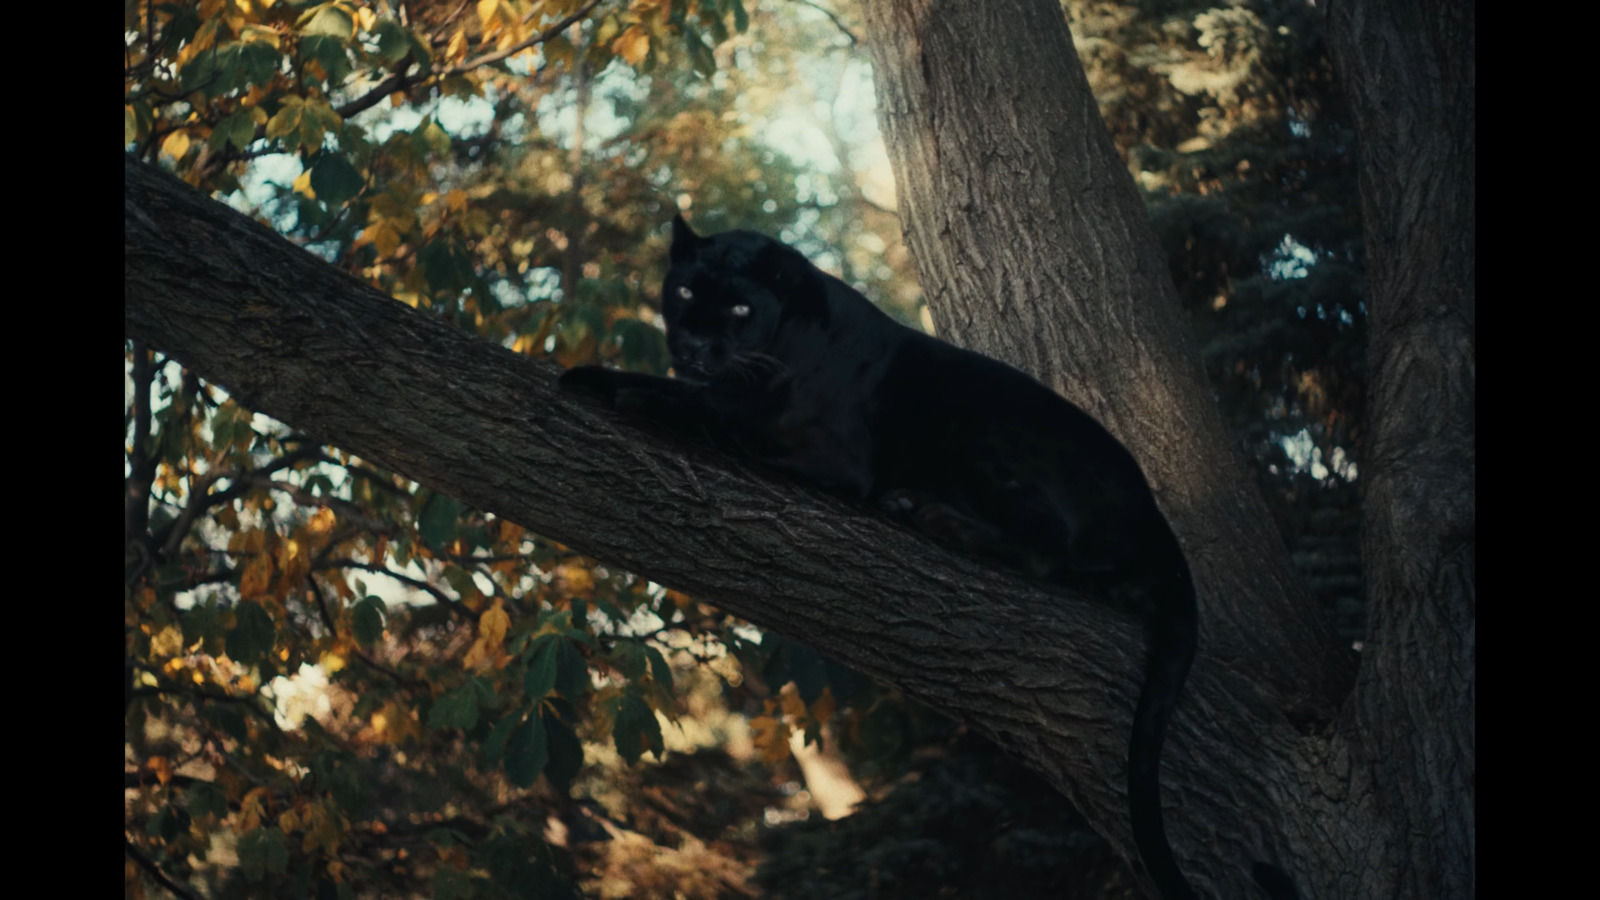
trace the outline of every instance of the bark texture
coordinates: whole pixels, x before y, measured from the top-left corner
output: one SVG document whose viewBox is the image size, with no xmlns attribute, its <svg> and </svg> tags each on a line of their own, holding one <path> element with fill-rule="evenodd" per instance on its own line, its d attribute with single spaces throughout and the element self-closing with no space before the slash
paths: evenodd
<svg viewBox="0 0 1600 900">
<path fill-rule="evenodd" d="M 1137 193 L 1102 124 L 1058 4 L 1049 0 L 987 5 L 950 0 L 864 0 L 882 124 L 900 191 L 900 214 L 940 334 L 1029 370 L 1099 417 L 1141 460 L 1197 574 L 1202 617 L 1201 663 L 1249 673 L 1284 714 L 1319 721 L 1324 702 L 1346 701 L 1337 721 L 1289 747 L 1264 771 L 1243 773 L 1272 793 L 1272 809 L 1237 806 L 1222 813 L 1257 838 L 1255 857 L 1289 871 L 1304 897 L 1465 897 L 1473 895 L 1474 463 L 1473 11 L 1471 3 L 1336 2 L 1329 17 L 1337 61 L 1346 76 L 1362 145 L 1362 202 L 1367 225 L 1373 422 L 1364 461 L 1369 638 L 1357 691 L 1346 694 L 1350 669 L 1296 579 L 1217 416 Z M 1198 853 L 1236 851 L 1186 834 L 1183 818 L 1168 823 L 1181 862 L 1201 892 L 1228 897 L 1256 895 L 1240 881 L 1202 881 Z M 1175 768 L 1164 770 L 1164 789 L 1186 798 L 1215 784 L 1184 782 Z M 1211 712 L 1197 694 L 1179 705 L 1179 726 Z"/>
<path fill-rule="evenodd" d="M 1386 828 L 1353 847 L 1347 882 L 1370 896 L 1470 897 L 1475 895 L 1475 16 L 1473 2 L 1340 1 L 1328 11 L 1330 43 L 1356 121 L 1367 260 L 1371 423 L 1361 471 L 1365 483 L 1362 552 L 1366 578 L 1369 636 L 1349 722 L 1355 763 L 1369 775 L 1359 796 Z"/>
<path fill-rule="evenodd" d="M 940 336 L 1027 370 L 1094 415 L 1137 456 L 1188 557 L 1201 598 L 1201 654 L 1252 672 L 1285 714 L 1302 721 L 1328 721 L 1350 685 L 1354 665 L 1294 573 L 1267 507 L 1223 425 L 1144 207 L 1100 117 L 1059 5 L 1051 0 L 979 4 L 960 0 L 869 0 L 864 4 L 882 127 L 896 177 L 900 217 Z"/>
<path fill-rule="evenodd" d="M 158 170 L 128 161 L 125 173 L 125 326 L 127 336 L 147 342 L 232 391 L 242 404 L 591 555 L 697 596 L 886 681 L 989 735 L 1058 785 L 1107 838 L 1131 853 L 1123 779 L 1126 744 L 1143 654 L 1140 626 L 1088 598 L 1056 594 L 950 554 L 879 516 L 708 451 L 656 434 L 557 394 L 554 368 L 461 333 L 389 298 Z M 1255 672 L 1202 655 L 1168 738 L 1163 770 L 1168 823 L 1179 858 L 1197 889 L 1222 897 L 1250 896 L 1249 860 L 1292 858 L 1281 823 L 1307 788 L 1307 743 L 1257 686 Z"/>
</svg>

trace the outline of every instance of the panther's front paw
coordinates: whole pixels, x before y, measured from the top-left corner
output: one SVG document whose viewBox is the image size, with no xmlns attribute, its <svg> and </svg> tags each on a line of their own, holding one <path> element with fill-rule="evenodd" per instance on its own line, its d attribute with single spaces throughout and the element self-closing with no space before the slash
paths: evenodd
<svg viewBox="0 0 1600 900">
<path fill-rule="evenodd" d="M 579 366 L 566 370 L 560 377 L 558 383 L 560 389 L 586 400 L 597 401 L 607 406 L 614 405 L 617 392 L 617 380 L 615 371 L 599 366 Z"/>
</svg>

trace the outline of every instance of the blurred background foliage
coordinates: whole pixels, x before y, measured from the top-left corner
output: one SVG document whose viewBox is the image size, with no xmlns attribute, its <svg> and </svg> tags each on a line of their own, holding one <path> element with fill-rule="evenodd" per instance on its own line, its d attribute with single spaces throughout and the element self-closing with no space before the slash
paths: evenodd
<svg viewBox="0 0 1600 900">
<path fill-rule="evenodd" d="M 126 883 L 128 896 L 245 897 L 1113 897 L 1132 896 L 1128 873 L 1064 800 L 985 741 L 860 675 L 678 593 L 603 565 L 252 412 L 162 354 L 131 341 L 125 348 Z M 783 237 L 909 324 L 929 322 L 900 233 L 856 5 L 848 0 L 523 0 L 127 2 L 125 6 L 125 146 L 411 306 L 525 354 L 662 373 L 668 368 L 655 292 L 663 274 L 668 220 L 681 209 L 703 233 L 744 226 Z M 1316 10 L 1301 2 L 1072 2 L 1062 4 L 1107 123 L 1145 196 L 1226 416 L 1274 505 L 1296 561 L 1345 636 L 1361 636 L 1356 494 L 1363 414 L 1361 248 L 1350 127 L 1333 83 Z"/>
</svg>

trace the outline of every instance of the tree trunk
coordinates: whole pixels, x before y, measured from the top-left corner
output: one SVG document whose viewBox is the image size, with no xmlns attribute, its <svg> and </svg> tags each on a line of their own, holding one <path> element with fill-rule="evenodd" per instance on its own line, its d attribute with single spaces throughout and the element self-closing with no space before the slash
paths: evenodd
<svg viewBox="0 0 1600 900">
<path fill-rule="evenodd" d="M 895 686 L 992 737 L 1062 789 L 1107 839 L 1131 853 L 1122 768 L 1144 652 L 1140 625 L 1088 597 L 1054 594 L 942 550 L 876 513 L 751 470 L 744 463 L 640 428 L 557 394 L 554 367 L 458 332 L 305 253 L 267 229 L 159 171 L 129 160 L 125 172 L 125 324 L 128 337 L 145 341 L 231 391 L 242 404 L 579 550 L 710 602 Z M 1168 740 L 1163 768 L 1169 827 L 1185 870 L 1198 889 L 1223 897 L 1250 895 L 1249 862 L 1304 860 L 1283 827 L 1315 784 L 1323 743 L 1302 737 L 1257 684 L 1258 671 L 1209 654 L 1198 662 Z"/>
<path fill-rule="evenodd" d="M 1366 484 L 1370 638 L 1359 690 L 1345 698 L 1351 669 L 1287 564 L 1266 510 L 1222 428 L 1137 193 L 1102 124 L 1057 2 L 982 4 L 942 0 L 867 0 L 865 6 L 883 129 L 900 192 L 899 209 L 937 327 L 944 336 L 1029 370 L 1101 419 L 1140 459 L 1194 566 L 1201 596 L 1202 638 L 1197 671 L 1216 665 L 1252 675 L 1281 713 L 1302 724 L 1323 724 L 1328 704 L 1347 699 L 1335 729 L 1318 728 L 1245 780 L 1272 783 L 1273 810 L 1238 806 L 1228 811 L 1254 857 L 1288 871 L 1305 897 L 1472 895 L 1473 442 L 1472 8 L 1425 12 L 1400 4 L 1379 16 L 1360 5 L 1335 4 L 1335 46 L 1344 70 L 1360 72 L 1353 91 L 1363 146 L 1362 194 L 1368 229 L 1373 370 L 1373 433 L 1362 471 Z M 1182 808 L 1168 821 L 1176 850 L 1197 889 L 1224 897 L 1252 895 L 1230 867 L 1250 865 L 1240 858 L 1200 859 L 1201 854 L 1239 852 L 1196 835 Z M 1164 787 L 1186 807 L 1191 794 L 1216 790 L 1215 772 L 1181 774 L 1164 768 Z M 1193 693 L 1176 714 L 1179 728 L 1213 712 Z"/>
<path fill-rule="evenodd" d="M 881 123 L 899 191 L 898 209 L 936 327 L 943 338 L 1011 363 L 1052 385 L 1107 426 L 1138 458 L 1190 561 L 1202 605 L 1201 655 L 1251 672 L 1284 714 L 1300 722 L 1328 722 L 1351 683 L 1353 663 L 1295 574 L 1267 507 L 1223 424 L 1143 205 L 1105 129 L 1058 4 L 1049 0 L 1001 4 L 926 0 L 870 0 L 865 6 Z"/>
<path fill-rule="evenodd" d="M 1473 3 L 1360 0 L 1333 4 L 1328 15 L 1331 48 L 1354 115 L 1359 145 L 1359 182 L 1367 252 L 1366 301 L 1369 312 L 1370 424 L 1362 463 L 1364 525 L 1362 545 L 1369 633 L 1350 720 L 1353 769 L 1371 780 L 1361 788 L 1386 828 L 1352 850 L 1350 881 L 1372 896 L 1469 897 L 1475 894 L 1475 20 Z"/>
</svg>

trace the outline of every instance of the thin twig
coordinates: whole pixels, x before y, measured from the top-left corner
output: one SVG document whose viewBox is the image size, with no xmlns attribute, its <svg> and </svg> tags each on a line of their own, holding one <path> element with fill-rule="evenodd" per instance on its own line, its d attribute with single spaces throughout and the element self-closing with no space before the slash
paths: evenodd
<svg viewBox="0 0 1600 900">
<path fill-rule="evenodd" d="M 170 892 L 184 900 L 202 900 L 199 895 L 182 887 L 171 879 L 151 860 L 140 851 L 125 834 L 125 841 L 126 853 L 159 884 Z"/>
<path fill-rule="evenodd" d="M 847 39 L 852 46 L 859 46 L 859 41 L 856 35 L 840 20 L 836 14 L 811 0 L 791 0 L 791 1 L 814 9 L 826 16 Z"/>
</svg>

